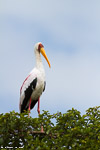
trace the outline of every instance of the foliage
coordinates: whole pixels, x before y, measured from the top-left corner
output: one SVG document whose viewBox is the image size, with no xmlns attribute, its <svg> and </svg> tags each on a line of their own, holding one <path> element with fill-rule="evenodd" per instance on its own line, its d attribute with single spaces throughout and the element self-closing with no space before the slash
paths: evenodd
<svg viewBox="0 0 100 150">
<path fill-rule="evenodd" d="M 28 116 L 27 112 L 20 114 L 13 111 L 13 112 L 8 113 L 4 114 L 0 114 L 0 148 L 5 149 L 12 147 L 17 150 L 21 149 L 40 150 L 56 150 L 54 149 L 63 150 L 71 150 L 69 149 L 76 150 L 100 150 L 100 107 L 93 107 L 95 108 L 90 108 L 87 110 L 85 115 L 81 115 L 81 113 L 75 109 L 69 110 L 65 113 L 63 114 L 60 112 L 57 113 L 52 115 L 47 111 L 43 111 L 43 114 L 40 115 L 39 118 L 31 118 L 33 117 L 28 118 Z M 41 129 L 41 125 L 43 125 L 44 131 L 43 133 L 39 132 Z"/>
</svg>

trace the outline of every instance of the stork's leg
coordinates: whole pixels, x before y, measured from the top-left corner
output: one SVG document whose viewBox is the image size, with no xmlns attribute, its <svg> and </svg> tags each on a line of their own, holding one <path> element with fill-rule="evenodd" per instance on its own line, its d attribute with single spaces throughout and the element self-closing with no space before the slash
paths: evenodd
<svg viewBox="0 0 100 150">
<path fill-rule="evenodd" d="M 38 102 L 38 106 L 37 111 L 38 111 L 38 115 L 40 115 L 40 98 L 39 96 Z"/>
<path fill-rule="evenodd" d="M 29 105 L 29 109 L 28 118 L 29 116 L 29 115 L 31 107 L 31 99 L 30 97 Z"/>
<path fill-rule="evenodd" d="M 37 111 L 38 111 L 38 115 L 40 115 L 40 98 L 39 96 L 38 102 L 38 106 Z M 44 132 L 43 125 L 41 125 L 41 132 Z"/>
<path fill-rule="evenodd" d="M 38 115 L 40 115 L 40 98 L 39 96 L 38 103 L 38 108 L 37 106 Z M 44 132 L 43 125 L 41 125 L 41 132 Z"/>
</svg>

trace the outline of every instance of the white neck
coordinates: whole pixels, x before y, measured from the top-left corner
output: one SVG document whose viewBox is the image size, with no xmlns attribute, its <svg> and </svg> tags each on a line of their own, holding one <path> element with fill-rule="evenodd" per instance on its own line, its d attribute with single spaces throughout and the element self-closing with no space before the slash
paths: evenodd
<svg viewBox="0 0 100 150">
<path fill-rule="evenodd" d="M 41 53 L 35 52 L 36 62 L 36 66 L 40 71 L 40 69 L 44 69 L 42 62 L 42 60 L 40 54 Z"/>
</svg>

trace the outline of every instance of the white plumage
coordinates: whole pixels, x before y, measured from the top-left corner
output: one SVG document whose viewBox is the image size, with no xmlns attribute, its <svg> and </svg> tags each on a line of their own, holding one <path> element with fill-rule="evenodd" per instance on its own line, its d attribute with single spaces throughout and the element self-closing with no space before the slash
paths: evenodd
<svg viewBox="0 0 100 150">
<path fill-rule="evenodd" d="M 39 100 L 40 97 L 45 88 L 45 73 L 41 58 L 40 53 L 44 56 L 47 61 L 49 65 L 50 68 L 50 64 L 45 52 L 43 45 L 40 42 L 35 45 L 34 50 L 36 58 L 36 67 L 30 72 L 28 76 L 23 83 L 20 90 L 20 103 L 19 108 L 21 113 L 22 112 L 25 110 L 29 109 L 29 111 L 33 108 L 37 101 L 39 103 Z M 40 107 L 39 109 L 39 104 L 38 105 L 38 114 Z"/>
</svg>

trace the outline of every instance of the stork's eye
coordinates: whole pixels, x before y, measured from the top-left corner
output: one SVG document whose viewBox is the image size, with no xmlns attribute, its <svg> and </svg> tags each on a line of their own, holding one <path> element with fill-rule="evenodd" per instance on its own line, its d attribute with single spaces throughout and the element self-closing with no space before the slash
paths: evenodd
<svg viewBox="0 0 100 150">
<path fill-rule="evenodd" d="M 41 43 L 38 45 L 38 50 L 40 53 L 40 49 L 44 47 Z"/>
</svg>

